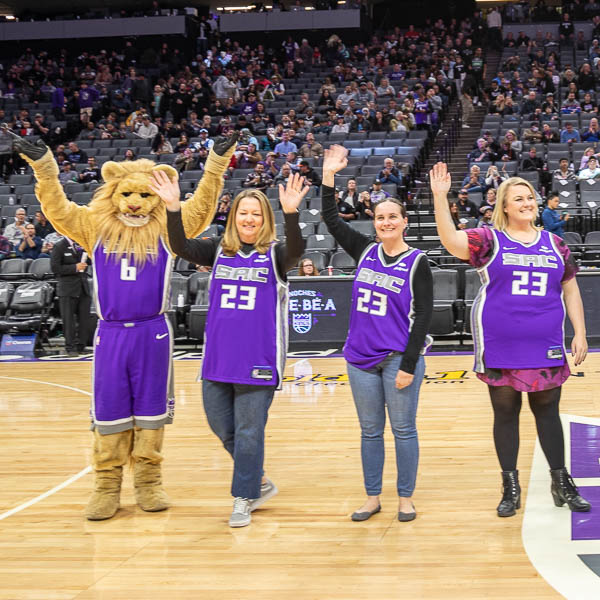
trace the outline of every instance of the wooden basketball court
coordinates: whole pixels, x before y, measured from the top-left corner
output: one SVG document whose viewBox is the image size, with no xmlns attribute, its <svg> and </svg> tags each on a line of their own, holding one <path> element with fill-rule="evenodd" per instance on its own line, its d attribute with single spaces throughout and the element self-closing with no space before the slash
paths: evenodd
<svg viewBox="0 0 600 600">
<path fill-rule="evenodd" d="M 491 434 L 492 417 L 485 386 L 473 376 L 471 356 L 430 356 L 427 360 L 427 379 L 422 388 L 418 419 L 421 455 L 415 502 L 419 517 L 411 523 L 398 523 L 392 436 L 388 430 L 386 441 L 387 456 L 381 513 L 365 523 L 352 523 L 348 517 L 363 501 L 359 429 L 342 358 L 288 359 L 284 390 L 276 395 L 268 423 L 266 471 L 281 493 L 254 514 L 250 527 L 229 529 L 231 461 L 205 422 L 197 377 L 198 361 L 176 361 L 176 422 L 167 429 L 164 468 L 165 487 L 174 505 L 169 511 L 147 514 L 134 505 L 130 472 L 126 473 L 121 509 L 115 518 L 102 522 L 87 522 L 82 515 L 92 486 L 89 418 L 90 362 L 42 362 L 0 364 L 0 414 L 5 427 L 0 437 L 0 598 L 13 600 L 164 599 L 340 599 L 549 599 L 562 597 L 536 572 L 523 548 L 521 529 L 523 510 L 515 517 L 501 520 L 494 512 L 500 497 L 500 477 Z M 588 417 L 599 415 L 600 354 L 592 354 L 565 386 L 561 411 Z M 534 422 L 524 402 L 519 468 L 526 496 L 534 445 Z M 51 490 L 52 494 L 28 506 L 28 502 Z"/>
</svg>

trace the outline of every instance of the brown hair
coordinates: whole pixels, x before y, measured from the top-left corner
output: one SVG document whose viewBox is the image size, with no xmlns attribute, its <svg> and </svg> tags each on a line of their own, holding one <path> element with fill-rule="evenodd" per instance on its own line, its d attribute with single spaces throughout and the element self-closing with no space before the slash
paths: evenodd
<svg viewBox="0 0 600 600">
<path fill-rule="evenodd" d="M 309 258 L 304 258 L 300 260 L 298 271 L 298 275 L 301 276 L 318 276 L 318 272 L 316 267 L 313 261 Z M 309 274 L 304 271 L 304 263 L 308 261 L 313 265 L 313 270 L 312 274 Z"/>
<path fill-rule="evenodd" d="M 388 197 L 376 203 L 373 208 L 373 213 L 375 217 L 376 211 L 378 206 L 386 202 L 389 202 L 398 206 L 399 206 L 402 218 L 407 218 L 407 213 L 405 205 L 398 199 L 393 197 Z"/>
<path fill-rule="evenodd" d="M 265 194 L 257 189 L 251 189 L 240 192 L 234 199 L 230 212 L 231 217 L 227 221 L 224 235 L 222 241 L 222 248 L 224 253 L 229 256 L 235 255 L 240 249 L 242 245 L 235 221 L 240 202 L 245 198 L 251 198 L 256 199 L 259 203 L 261 208 L 263 219 L 263 223 L 258 233 L 257 239 L 254 245 L 257 251 L 262 254 L 266 253 L 269 247 L 270 243 L 276 239 L 275 232 L 275 220 L 272 208 Z"/>
</svg>

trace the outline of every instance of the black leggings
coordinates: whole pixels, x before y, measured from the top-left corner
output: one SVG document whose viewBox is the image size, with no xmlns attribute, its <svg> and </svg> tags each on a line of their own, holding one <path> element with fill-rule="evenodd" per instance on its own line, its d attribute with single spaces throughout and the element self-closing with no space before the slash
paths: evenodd
<svg viewBox="0 0 600 600">
<path fill-rule="evenodd" d="M 521 393 L 508 386 L 488 386 L 494 413 L 494 428 L 493 428 L 495 447 L 502 470 L 507 471 L 516 470 L 519 445 L 519 416 L 522 404 Z M 562 426 L 559 415 L 559 405 L 561 390 L 561 386 L 547 390 L 528 393 L 529 404 L 534 415 L 540 444 L 551 469 L 559 469 L 565 467 L 564 450 L 564 439 Z"/>
</svg>

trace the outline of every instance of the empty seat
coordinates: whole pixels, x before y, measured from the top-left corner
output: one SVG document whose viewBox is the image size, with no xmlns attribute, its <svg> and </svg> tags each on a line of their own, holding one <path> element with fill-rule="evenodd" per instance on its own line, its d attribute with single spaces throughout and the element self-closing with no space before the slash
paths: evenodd
<svg viewBox="0 0 600 600">
<path fill-rule="evenodd" d="M 429 331 L 432 335 L 447 335 L 455 332 L 454 302 L 456 301 L 458 292 L 458 271 L 451 269 L 436 269 L 432 271 L 433 278 L 434 302 L 433 315 Z"/>
<path fill-rule="evenodd" d="M 570 232 L 565 232 L 563 236 L 564 241 L 569 245 L 573 245 L 580 244 L 582 243 L 582 239 L 580 234 L 577 232 L 572 232 L 568 231 Z"/>
<path fill-rule="evenodd" d="M 91 200 L 93 196 L 92 192 L 86 191 L 88 192 L 78 192 L 72 195 L 72 199 L 76 204 L 83 205 L 87 205 Z"/>
<path fill-rule="evenodd" d="M 372 148 L 354 148 L 350 149 L 350 156 L 353 157 L 367 157 L 371 155 L 372 153 Z"/>
<path fill-rule="evenodd" d="M 29 174 L 14 174 L 9 176 L 8 184 L 13 186 L 22 185 L 32 184 L 34 180 L 33 179 L 33 175 Z"/>
<path fill-rule="evenodd" d="M 52 275 L 52 271 L 50 263 L 50 258 L 42 257 L 33 260 L 29 266 L 29 273 L 33 275 L 37 278 L 41 279 L 48 275 Z"/>
<path fill-rule="evenodd" d="M 39 333 L 42 326 L 47 320 L 52 303 L 54 294 L 53 287 L 47 282 L 34 282 L 20 285 L 16 288 L 5 316 L 0 319 L 0 332 L 6 333 L 33 332 Z"/>
<path fill-rule="evenodd" d="M 348 270 L 356 268 L 356 263 L 350 255 L 344 251 L 340 251 L 335 253 L 331 256 L 330 265 L 332 267 L 340 269 Z"/>
<path fill-rule="evenodd" d="M 314 234 L 307 237 L 306 248 L 308 250 L 317 250 L 327 252 L 335 249 L 336 245 L 335 239 L 331 235 L 327 234 Z"/>
<path fill-rule="evenodd" d="M 315 209 L 306 209 L 300 211 L 299 220 L 302 223 L 317 223 L 321 221 L 321 214 L 319 210 Z"/>
<path fill-rule="evenodd" d="M 181 175 L 182 180 L 198 180 L 202 178 L 203 172 L 202 170 L 187 170 L 189 171 L 184 171 Z M 236 177 L 238 177 L 238 174 L 243 170 L 239 169 L 236 172 Z"/>
<path fill-rule="evenodd" d="M 315 231 L 316 223 L 299 223 L 299 225 L 301 232 L 301 236 L 305 239 L 312 235 L 314 235 Z"/>
<path fill-rule="evenodd" d="M 14 284 L 4 281 L 0 281 L 0 316 L 5 315 L 6 312 L 10 305 L 10 301 L 11 301 L 14 290 Z"/>
<path fill-rule="evenodd" d="M 19 258 L 14 258 L 12 259 L 6 259 L 0 262 L 0 272 L 2 275 L 6 275 L 23 274 L 27 272 L 27 264 L 25 259 Z"/>
<path fill-rule="evenodd" d="M 373 236 L 375 232 L 373 222 L 372 220 L 361 220 L 357 221 L 350 221 L 350 226 L 364 235 Z"/>
<path fill-rule="evenodd" d="M 464 328 L 466 332 L 471 332 L 471 314 L 473 303 L 481 286 L 481 280 L 479 274 L 476 269 L 469 269 L 464 272 L 465 280 L 465 294 L 464 292 L 465 307 Z"/>
<path fill-rule="evenodd" d="M 600 244 L 600 231 L 591 231 L 586 234 L 585 239 L 585 244 Z"/>
</svg>

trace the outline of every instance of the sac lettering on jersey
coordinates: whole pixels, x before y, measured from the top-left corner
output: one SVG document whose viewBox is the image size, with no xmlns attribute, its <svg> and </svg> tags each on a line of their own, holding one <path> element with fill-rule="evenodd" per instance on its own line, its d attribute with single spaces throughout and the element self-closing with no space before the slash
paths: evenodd
<svg viewBox="0 0 600 600">
<path fill-rule="evenodd" d="M 381 287 L 389 291 L 396 293 L 400 293 L 405 282 L 405 279 L 400 278 L 364 267 L 361 267 L 356 277 L 356 280 L 362 282 Z"/>
<path fill-rule="evenodd" d="M 503 253 L 502 258 L 502 265 L 541 268 L 548 268 L 557 269 L 559 266 L 557 257 L 553 255 L 532 255 L 508 253 Z"/>
<path fill-rule="evenodd" d="M 218 264 L 214 276 L 217 279 L 225 279 L 237 281 L 249 281 L 261 283 L 266 283 L 269 272 L 269 269 L 265 267 L 232 267 L 222 264 Z"/>
</svg>

